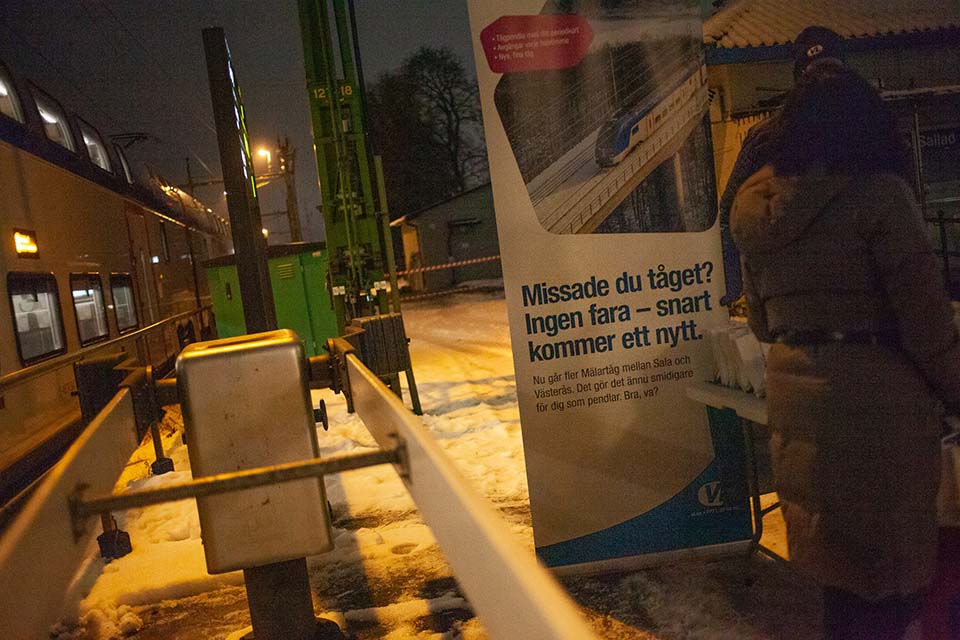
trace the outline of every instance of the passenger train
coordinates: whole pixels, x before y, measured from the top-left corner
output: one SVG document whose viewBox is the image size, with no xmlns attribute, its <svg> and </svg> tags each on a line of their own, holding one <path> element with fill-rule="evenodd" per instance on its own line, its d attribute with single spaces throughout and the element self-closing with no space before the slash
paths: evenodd
<svg viewBox="0 0 960 640">
<path fill-rule="evenodd" d="M 682 78 L 676 84 L 667 86 L 664 90 L 654 94 L 631 108 L 619 111 L 602 126 L 598 133 L 595 150 L 596 163 L 602 167 L 611 167 L 617 165 L 629 154 L 632 149 L 655 133 L 674 111 L 679 109 L 695 96 L 698 90 L 706 84 L 706 65 L 701 65 L 699 69 Z"/>
<path fill-rule="evenodd" d="M 123 351 L 140 364 L 169 365 L 184 342 L 210 328 L 211 318 L 205 310 L 209 297 L 198 263 L 229 251 L 229 225 L 189 195 L 153 174 L 136 176 L 121 148 L 111 142 L 90 122 L 69 111 L 50 94 L 0 64 L 0 265 L 0 294 L 7 302 L 0 304 L 0 504 L 34 481 L 37 471 L 57 458 L 82 428 L 73 363 L 96 353 Z"/>
</svg>

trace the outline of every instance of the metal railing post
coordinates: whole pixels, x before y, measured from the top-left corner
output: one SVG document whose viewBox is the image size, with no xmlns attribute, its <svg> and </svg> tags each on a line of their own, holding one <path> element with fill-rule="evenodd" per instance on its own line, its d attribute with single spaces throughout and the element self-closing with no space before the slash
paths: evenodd
<svg viewBox="0 0 960 640">
<path fill-rule="evenodd" d="M 151 469 L 154 475 L 160 475 L 174 471 L 174 464 L 172 459 L 166 456 L 163 448 L 158 421 L 153 421 L 150 426 L 151 437 L 153 441 L 155 456 L 155 460 L 151 465 Z"/>
<path fill-rule="evenodd" d="M 146 370 L 147 399 L 149 403 L 150 421 L 150 429 L 155 455 L 155 460 L 151 465 L 151 469 L 154 475 L 160 475 L 174 471 L 174 461 L 165 455 L 159 425 L 163 415 L 163 411 L 159 402 L 154 379 L 152 366 L 147 365 Z"/>
</svg>

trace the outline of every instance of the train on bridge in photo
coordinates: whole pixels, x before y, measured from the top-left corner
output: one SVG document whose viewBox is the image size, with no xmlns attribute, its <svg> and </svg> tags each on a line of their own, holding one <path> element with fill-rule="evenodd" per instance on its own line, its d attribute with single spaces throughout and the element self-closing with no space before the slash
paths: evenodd
<svg viewBox="0 0 960 640">
<path fill-rule="evenodd" d="M 625 159 L 636 146 L 651 137 L 670 116 L 675 111 L 682 107 L 697 94 L 698 90 L 706 84 L 707 70 L 704 64 L 691 73 L 687 70 L 675 84 L 667 84 L 664 90 L 655 93 L 629 108 L 618 111 L 598 130 L 595 151 L 595 158 L 598 165 L 605 168 L 615 166 Z"/>
<path fill-rule="evenodd" d="M 73 364 L 91 356 L 117 352 L 141 365 L 169 366 L 184 343 L 212 330 L 212 318 L 206 310 L 210 298 L 198 264 L 210 256 L 226 253 L 229 247 L 228 223 L 190 196 L 151 172 L 136 172 L 121 149 L 94 126 L 27 79 L 17 76 L 0 62 L 0 290 L 0 366 L 0 504 L 23 492 L 66 449 L 83 427 Z"/>
</svg>

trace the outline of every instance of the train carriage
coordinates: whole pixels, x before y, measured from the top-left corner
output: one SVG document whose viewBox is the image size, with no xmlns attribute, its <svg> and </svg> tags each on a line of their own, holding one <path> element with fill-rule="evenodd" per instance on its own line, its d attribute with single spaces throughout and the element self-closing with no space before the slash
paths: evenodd
<svg viewBox="0 0 960 640">
<path fill-rule="evenodd" d="M 226 223 L 197 201 L 152 173 L 145 178 L 135 176 L 121 148 L 111 143 L 92 124 L 65 109 L 53 96 L 26 80 L 16 77 L 0 62 L 0 295 L 7 301 L 0 304 L 0 503 L 20 491 L 69 444 L 82 427 L 73 363 L 97 353 L 122 351 L 140 363 L 161 367 L 170 363 L 188 336 L 196 336 L 210 321 L 202 315 L 209 300 L 205 279 L 198 277 L 197 265 L 211 255 L 226 253 L 229 247 Z"/>
</svg>

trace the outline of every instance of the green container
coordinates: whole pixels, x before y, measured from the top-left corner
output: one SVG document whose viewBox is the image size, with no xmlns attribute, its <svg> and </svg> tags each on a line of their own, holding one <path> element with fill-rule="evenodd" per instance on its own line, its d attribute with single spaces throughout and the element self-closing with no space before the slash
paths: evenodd
<svg viewBox="0 0 960 640">
<path fill-rule="evenodd" d="M 278 327 L 294 330 L 303 340 L 308 357 L 324 353 L 323 347 L 327 340 L 338 335 L 336 318 L 327 285 L 327 252 L 324 242 L 267 246 L 267 257 Z M 246 329 L 235 256 L 231 254 L 204 262 L 210 289 L 219 338 L 246 335 Z"/>
</svg>

